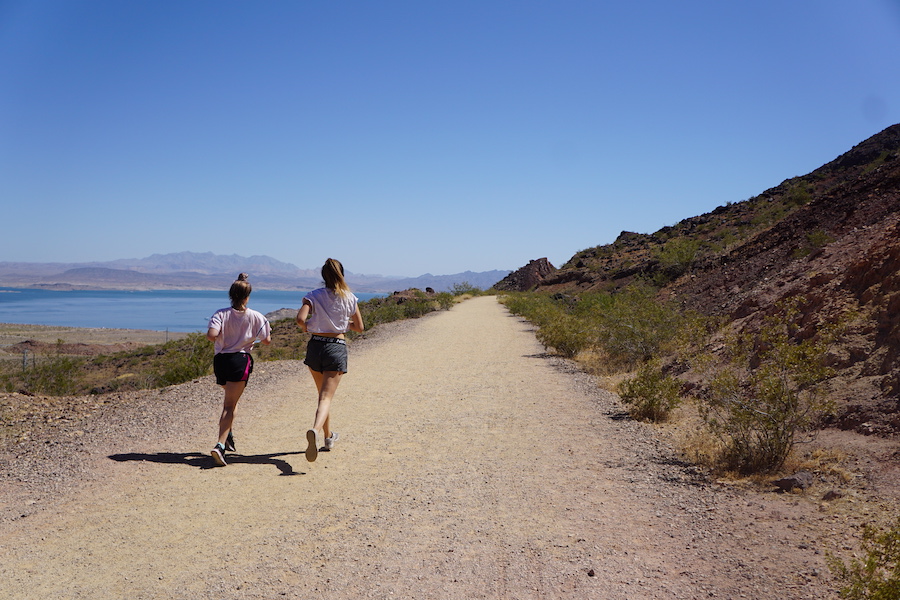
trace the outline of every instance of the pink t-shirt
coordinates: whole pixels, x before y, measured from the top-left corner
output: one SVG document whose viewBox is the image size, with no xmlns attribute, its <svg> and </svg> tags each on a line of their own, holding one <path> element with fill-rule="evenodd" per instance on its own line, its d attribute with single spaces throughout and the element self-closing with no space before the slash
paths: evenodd
<svg viewBox="0 0 900 600">
<path fill-rule="evenodd" d="M 346 296 L 337 295 L 328 288 L 319 288 L 308 293 L 304 299 L 310 301 L 312 308 L 307 324 L 307 330 L 312 333 L 326 333 L 339 334 L 348 332 L 350 319 L 357 311 L 358 299 L 354 294 L 350 293 Z"/>
<path fill-rule="evenodd" d="M 225 353 L 244 352 L 249 353 L 252 349 L 254 341 L 269 338 L 271 331 L 270 325 L 265 316 L 258 312 L 248 308 L 243 311 L 239 311 L 229 307 L 216 311 L 209 321 L 208 328 L 219 331 L 214 343 L 215 354 Z"/>
</svg>

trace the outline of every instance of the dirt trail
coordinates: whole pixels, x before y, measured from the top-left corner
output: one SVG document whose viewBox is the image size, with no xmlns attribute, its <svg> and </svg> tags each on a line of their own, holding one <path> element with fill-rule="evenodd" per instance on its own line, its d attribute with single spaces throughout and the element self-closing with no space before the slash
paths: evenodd
<svg viewBox="0 0 900 600">
<path fill-rule="evenodd" d="M 159 393 L 161 403 L 173 393 L 186 397 L 184 411 L 154 433 L 131 431 L 83 443 L 83 483 L 42 500 L 29 516 L 0 522 L 0 599 L 164 599 L 379 598 L 595 598 L 599 599 L 752 598 L 834 598 L 818 536 L 827 520 L 811 503 L 748 495 L 703 482 L 691 467 L 679 463 L 650 427 L 621 418 L 617 400 L 561 360 L 546 356 L 526 323 L 510 315 L 491 297 L 480 297 L 351 345 L 350 373 L 342 381 L 332 420 L 341 437 L 336 449 L 310 464 L 304 460 L 304 433 L 313 416 L 313 384 L 299 362 L 260 364 L 239 408 L 236 426 L 238 450 L 226 468 L 213 468 L 208 454 L 221 394 L 207 379 Z"/>
</svg>

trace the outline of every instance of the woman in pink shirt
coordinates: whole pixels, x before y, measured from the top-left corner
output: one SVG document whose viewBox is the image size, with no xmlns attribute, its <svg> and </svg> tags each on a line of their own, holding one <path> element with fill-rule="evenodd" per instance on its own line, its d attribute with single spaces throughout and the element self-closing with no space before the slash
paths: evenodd
<svg viewBox="0 0 900 600">
<path fill-rule="evenodd" d="M 209 321 L 207 338 L 215 343 L 214 370 L 217 384 L 224 387 L 224 406 L 220 417 L 218 442 L 211 452 L 217 466 L 226 466 L 225 451 L 235 451 L 232 427 L 236 407 L 253 369 L 253 359 L 250 353 L 256 340 L 266 344 L 271 344 L 271 329 L 265 315 L 246 307 L 252 290 L 247 273 L 241 273 L 231 286 L 229 292 L 232 306 L 216 311 Z"/>
<path fill-rule="evenodd" d="M 330 425 L 330 406 L 342 375 L 347 372 L 347 348 L 344 334 L 350 330 L 363 333 L 364 325 L 357 298 L 350 290 L 345 280 L 343 267 L 339 261 L 329 257 L 320 271 L 326 287 L 314 290 L 305 296 L 296 318 L 299 328 L 312 334 L 304 362 L 308 367 L 313 378 L 318 392 L 318 401 L 313 428 L 307 431 L 307 442 L 306 457 L 309 462 L 315 461 L 318 454 L 320 433 L 325 435 L 324 448 L 331 451 L 338 437 L 338 433 L 332 431 Z"/>
</svg>

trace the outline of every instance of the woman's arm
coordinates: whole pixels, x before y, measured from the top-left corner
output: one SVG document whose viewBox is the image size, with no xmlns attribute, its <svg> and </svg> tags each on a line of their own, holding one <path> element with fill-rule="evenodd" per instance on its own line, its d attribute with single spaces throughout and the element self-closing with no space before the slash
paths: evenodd
<svg viewBox="0 0 900 600">
<path fill-rule="evenodd" d="M 356 311 L 350 319 L 349 324 L 349 328 L 350 330 L 362 333 L 365 329 L 362 315 L 360 310 L 357 305 Z"/>
<path fill-rule="evenodd" d="M 297 314 L 296 319 L 297 324 L 303 332 L 307 332 L 306 320 L 307 320 L 311 311 L 311 305 L 309 301 L 304 298 L 302 305 Z"/>
<path fill-rule="evenodd" d="M 207 332 L 206 336 L 209 341 L 215 341 L 219 334 L 219 329 L 209 328 Z"/>
</svg>

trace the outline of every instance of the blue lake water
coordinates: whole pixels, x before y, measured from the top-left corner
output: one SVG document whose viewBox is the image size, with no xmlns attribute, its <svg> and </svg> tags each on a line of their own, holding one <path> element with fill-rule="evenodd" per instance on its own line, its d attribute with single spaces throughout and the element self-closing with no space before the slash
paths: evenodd
<svg viewBox="0 0 900 600">
<path fill-rule="evenodd" d="M 184 290 L 154 291 L 92 291 L 78 290 L 70 291 L 6 288 L 0 287 L 0 322 L 6 323 L 105 328 L 142 329 L 164 331 L 188 332 L 205 330 L 211 315 L 218 309 L 231 305 L 226 291 Z M 283 308 L 298 308 L 306 292 L 261 290 L 257 289 L 252 292 L 248 306 L 264 314 Z M 358 297 L 363 301 L 384 295 L 358 293 Z"/>
</svg>

